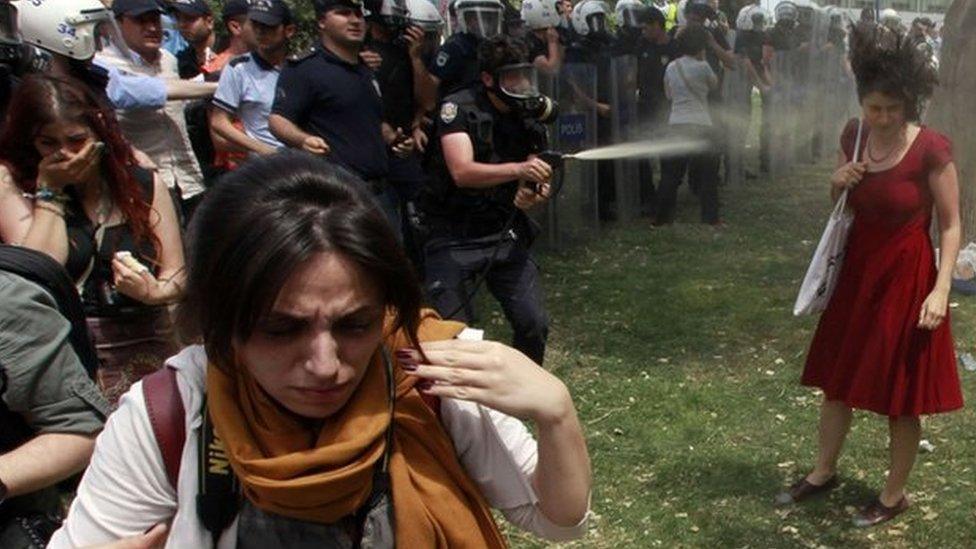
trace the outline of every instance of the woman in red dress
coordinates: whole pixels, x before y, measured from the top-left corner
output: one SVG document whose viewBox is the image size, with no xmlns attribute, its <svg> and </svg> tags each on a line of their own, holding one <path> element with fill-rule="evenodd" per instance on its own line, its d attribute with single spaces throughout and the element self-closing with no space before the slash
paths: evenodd
<svg viewBox="0 0 976 549">
<path fill-rule="evenodd" d="M 837 170 L 831 178 L 831 195 L 835 201 L 846 188 L 854 219 L 839 279 L 813 339 L 801 382 L 824 391 L 819 428 L 819 450 L 815 468 L 776 499 L 779 504 L 794 503 L 837 486 L 836 465 L 855 407 L 888 416 L 890 432 L 890 463 L 887 480 L 877 499 L 855 516 L 855 526 L 870 526 L 891 519 L 910 506 L 904 489 L 917 454 L 921 432 L 920 415 L 952 411 L 963 406 L 948 312 L 948 295 L 961 237 L 957 175 L 948 139 L 935 131 L 917 124 L 922 106 L 937 83 L 936 72 L 905 37 L 880 28 L 853 31 L 851 59 L 865 122 L 857 162 L 853 162 L 858 122 L 852 119 L 843 132 Z M 938 266 L 929 233 L 934 208 L 938 221 L 941 251 Z"/>
</svg>

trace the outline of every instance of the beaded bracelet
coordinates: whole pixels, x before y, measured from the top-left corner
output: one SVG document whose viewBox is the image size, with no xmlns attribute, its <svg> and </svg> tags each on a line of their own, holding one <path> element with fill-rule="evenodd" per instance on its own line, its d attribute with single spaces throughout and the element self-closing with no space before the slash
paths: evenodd
<svg viewBox="0 0 976 549">
<path fill-rule="evenodd" d="M 44 202 L 52 202 L 63 205 L 68 201 L 68 196 L 62 191 L 53 189 L 46 187 L 41 187 L 34 193 L 22 193 L 24 197 L 37 201 Z"/>
</svg>

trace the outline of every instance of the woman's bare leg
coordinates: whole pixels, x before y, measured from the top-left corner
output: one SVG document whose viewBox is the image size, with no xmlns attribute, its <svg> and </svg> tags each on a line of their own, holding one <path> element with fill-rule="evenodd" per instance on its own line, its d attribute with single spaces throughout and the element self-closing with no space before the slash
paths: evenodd
<svg viewBox="0 0 976 549">
<path fill-rule="evenodd" d="M 852 410 L 842 401 L 829 401 L 825 399 L 822 405 L 820 418 L 817 462 L 814 469 L 806 478 L 807 482 L 816 485 L 821 485 L 828 481 L 836 472 L 837 461 L 851 424 L 852 416 Z"/>
<path fill-rule="evenodd" d="M 880 496 L 881 503 L 888 507 L 896 505 L 905 494 L 905 487 L 916 458 L 921 434 L 921 425 L 919 417 L 913 416 L 904 416 L 889 419 L 890 439 L 890 456 L 889 473 L 883 490 Z"/>
</svg>

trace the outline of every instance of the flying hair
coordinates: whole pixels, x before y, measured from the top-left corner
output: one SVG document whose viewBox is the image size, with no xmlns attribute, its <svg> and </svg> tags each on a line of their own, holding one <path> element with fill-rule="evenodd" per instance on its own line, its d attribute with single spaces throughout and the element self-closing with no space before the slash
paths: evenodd
<svg viewBox="0 0 976 549">
<path fill-rule="evenodd" d="M 877 92 L 905 101 L 905 116 L 912 121 L 919 121 L 926 102 L 932 95 L 939 82 L 937 71 L 926 52 L 913 43 L 905 33 L 879 25 L 854 25 L 851 32 L 850 63 L 855 76 L 858 96 L 860 100 L 872 93 Z"/>
</svg>

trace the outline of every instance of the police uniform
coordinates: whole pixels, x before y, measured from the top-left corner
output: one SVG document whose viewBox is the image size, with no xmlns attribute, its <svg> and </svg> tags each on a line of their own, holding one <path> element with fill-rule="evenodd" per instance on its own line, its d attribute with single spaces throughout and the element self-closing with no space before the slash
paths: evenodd
<svg viewBox="0 0 976 549">
<path fill-rule="evenodd" d="M 535 232 L 528 217 L 513 204 L 519 182 L 512 181 L 484 189 L 464 189 L 456 185 L 446 167 L 442 154 L 434 154 L 438 160 L 433 176 L 422 194 L 420 202 L 432 235 L 425 247 L 425 283 L 430 301 L 441 314 L 469 321 L 473 315 L 469 297 L 472 288 L 469 283 L 491 265 L 486 277 L 488 289 L 500 303 L 514 331 L 513 346 L 540 364 L 544 355 L 548 326 L 538 268 L 528 251 Z M 439 149 L 442 136 L 463 132 L 471 137 L 475 162 L 493 164 L 525 161 L 529 154 L 545 150 L 547 137 L 545 127 L 533 120 L 527 120 L 512 112 L 502 113 L 493 106 L 484 87 L 480 85 L 447 96 L 438 113 L 432 145 Z"/>
<path fill-rule="evenodd" d="M 360 62 L 350 63 L 335 55 L 321 44 L 303 56 L 290 59 L 281 72 L 271 113 L 285 117 L 308 134 L 322 137 L 328 144 L 331 150 L 329 158 L 352 171 L 376 188 L 382 186 L 389 169 L 387 146 L 382 135 L 383 109 L 379 86 L 371 70 Z"/>
<path fill-rule="evenodd" d="M 429 67 L 430 74 L 439 79 L 440 83 L 438 96 L 442 97 L 460 90 L 478 82 L 480 74 L 477 50 L 479 42 L 478 36 L 470 33 L 460 32 L 449 37 L 439 48 L 433 58 Z"/>
<path fill-rule="evenodd" d="M 269 146 L 279 148 L 285 146 L 269 131 L 268 120 L 275 97 L 280 72 L 277 67 L 266 61 L 256 52 L 236 57 L 229 62 L 222 72 L 218 86 L 213 99 L 213 105 L 240 119 L 248 136 Z"/>
</svg>

